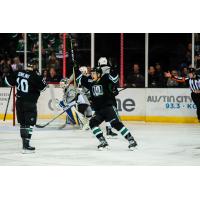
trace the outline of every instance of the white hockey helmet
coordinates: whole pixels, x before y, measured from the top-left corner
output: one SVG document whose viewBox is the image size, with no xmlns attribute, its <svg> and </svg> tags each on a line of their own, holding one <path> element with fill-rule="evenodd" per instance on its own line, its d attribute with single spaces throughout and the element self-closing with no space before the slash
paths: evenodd
<svg viewBox="0 0 200 200">
<path fill-rule="evenodd" d="M 60 87 L 64 89 L 64 88 L 68 87 L 68 85 L 69 79 L 67 78 L 63 78 L 65 79 L 61 79 L 60 83 Z"/>
<path fill-rule="evenodd" d="M 98 62 L 98 66 L 107 66 L 108 65 L 108 61 L 106 57 L 103 57 L 99 58 Z"/>
</svg>

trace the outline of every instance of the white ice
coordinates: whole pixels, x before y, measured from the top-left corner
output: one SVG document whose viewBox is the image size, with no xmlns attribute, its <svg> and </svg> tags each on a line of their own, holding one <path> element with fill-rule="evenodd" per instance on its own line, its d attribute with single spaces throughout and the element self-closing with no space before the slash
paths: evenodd
<svg viewBox="0 0 200 200">
<path fill-rule="evenodd" d="M 54 128 L 35 129 L 31 143 L 36 147 L 36 152 L 33 154 L 21 154 L 21 141 L 19 133 L 19 128 L 5 124 L 0 126 L 0 166 L 4 165 L 8 166 L 12 165 L 16 166 L 20 165 L 21 166 L 29 165 L 33 166 L 50 165 L 84 165 L 88 166 L 99 165 L 159 165 L 200 165 L 200 124 L 166 124 L 144 123 L 125 122 L 125 124 L 133 134 L 138 143 L 138 147 L 133 151 L 128 150 L 128 143 L 120 134 L 117 139 L 109 139 L 107 140 L 110 146 L 110 150 L 102 151 L 97 151 L 98 140 L 92 135 L 91 131 L 83 131 L 71 128 L 66 128 L 62 130 L 58 130 Z"/>
</svg>

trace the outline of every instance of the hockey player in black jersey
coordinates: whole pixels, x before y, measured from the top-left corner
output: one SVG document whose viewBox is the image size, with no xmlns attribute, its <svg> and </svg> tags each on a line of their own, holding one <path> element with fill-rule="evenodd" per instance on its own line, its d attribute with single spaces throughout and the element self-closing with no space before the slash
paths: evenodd
<svg viewBox="0 0 200 200">
<path fill-rule="evenodd" d="M 76 79 L 78 87 L 81 87 L 89 101 L 91 94 L 90 96 L 90 91 L 82 85 L 81 86 L 81 82 L 79 81 L 79 77 L 83 74 L 85 76 L 91 77 L 90 72 L 88 75 L 88 68 L 84 66 L 81 66 L 78 71 L 78 69 L 76 69 L 76 75 L 79 75 L 78 78 Z M 117 134 L 112 131 L 112 129 L 111 125 L 109 121 L 105 121 L 106 125 L 106 132 L 107 138 L 116 138 Z M 73 74 L 72 74 L 69 80 L 68 84 L 72 82 L 73 82 L 74 79 Z M 104 75 L 105 68 L 103 67 L 106 65 L 104 65 L 101 67 L 98 61 L 98 66 L 100 66 L 102 69 L 102 73 L 103 71 L 102 75 Z M 109 73 L 110 71 L 110 66 L 109 68 L 108 66 L 109 70 L 106 70 L 106 73 Z M 116 96 L 119 93 L 114 92 L 113 94 Z M 114 86 L 110 89 L 114 89 L 115 85 L 112 85 Z M 80 76 L 79 72 L 80 74 L 80 70 L 81 72 L 82 73 Z M 119 92 L 118 91 L 117 88 L 115 91 Z M 104 59 L 103 61 L 105 61 Z M 102 65 L 102 62 L 101 63 Z"/>
<path fill-rule="evenodd" d="M 35 148 L 35 147 L 30 146 L 30 142 L 34 125 L 36 124 L 37 116 L 37 101 L 40 95 L 40 92 L 45 89 L 46 85 L 46 83 L 41 76 L 37 73 L 35 64 L 29 64 L 26 70 L 21 70 L 14 72 L 7 73 L 5 79 L 5 83 L 9 86 L 16 86 L 17 90 L 16 98 L 16 104 L 17 118 L 18 122 L 20 125 L 20 134 L 22 139 L 23 153 L 29 153 L 34 152 Z"/>
<path fill-rule="evenodd" d="M 92 104 L 95 111 L 95 113 L 91 119 L 90 120 L 90 127 L 94 134 L 100 142 L 99 146 L 98 144 L 98 149 L 102 149 L 108 147 L 108 144 L 106 140 L 103 135 L 103 133 L 99 126 L 104 120 L 110 122 L 113 128 L 114 128 L 120 132 L 129 143 L 129 149 L 133 149 L 137 144 L 133 137 L 129 131 L 123 124 L 120 120 L 117 112 L 115 96 L 113 94 L 111 90 L 111 85 L 115 85 L 118 81 L 118 76 L 113 69 L 110 70 L 110 74 L 106 74 L 102 75 L 102 71 L 101 67 L 94 67 L 91 72 L 91 76 L 88 77 L 83 75 L 78 77 L 80 82 L 81 82 L 81 85 L 85 87 L 90 91 Z"/>
<path fill-rule="evenodd" d="M 165 73 L 165 77 L 171 78 L 176 81 L 182 83 L 186 82 L 189 87 L 190 87 L 191 93 L 191 97 L 193 101 L 197 108 L 197 116 L 199 123 L 200 121 L 200 76 L 196 69 L 191 67 L 189 69 L 188 67 L 189 77 L 185 78 L 186 77 L 179 77 L 171 75 L 171 72 Z"/>
<path fill-rule="evenodd" d="M 104 74 L 108 74 L 110 73 L 111 63 L 109 63 L 107 58 L 105 57 L 100 57 L 98 61 L 98 66 L 101 67 L 102 71 L 102 77 Z M 112 129 L 112 128 L 109 122 L 106 122 L 106 132 L 108 136 L 117 136 L 117 133 L 113 132 Z M 116 85 L 110 84 L 112 91 L 113 95 L 116 96 L 118 95 L 118 91 Z"/>
</svg>

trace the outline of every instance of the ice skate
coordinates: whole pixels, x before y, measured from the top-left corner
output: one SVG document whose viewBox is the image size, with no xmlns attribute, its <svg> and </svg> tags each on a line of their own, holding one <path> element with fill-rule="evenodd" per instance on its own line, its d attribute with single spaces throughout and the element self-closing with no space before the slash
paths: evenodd
<svg viewBox="0 0 200 200">
<path fill-rule="evenodd" d="M 134 139 L 130 139 L 132 140 L 129 140 L 129 144 L 128 148 L 131 150 L 134 150 L 137 145 L 137 143 Z"/>
<path fill-rule="evenodd" d="M 107 142 L 104 137 L 102 137 L 98 140 L 100 140 L 100 143 L 97 148 L 100 150 L 108 149 L 109 146 Z"/>
<path fill-rule="evenodd" d="M 30 146 L 29 144 L 29 140 L 25 139 L 23 139 L 23 145 L 22 154 L 26 154 L 35 153 L 35 147 Z"/>
<path fill-rule="evenodd" d="M 112 129 L 106 126 L 106 134 L 108 139 L 113 139 L 117 138 L 118 134 L 113 132 Z"/>
</svg>

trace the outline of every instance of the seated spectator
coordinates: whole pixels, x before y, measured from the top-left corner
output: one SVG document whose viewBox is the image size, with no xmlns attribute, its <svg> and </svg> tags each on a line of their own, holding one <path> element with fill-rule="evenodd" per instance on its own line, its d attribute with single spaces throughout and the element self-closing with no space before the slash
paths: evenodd
<svg viewBox="0 0 200 200">
<path fill-rule="evenodd" d="M 162 77 L 164 77 L 164 72 L 162 70 L 160 63 L 156 63 L 155 66 L 156 74 Z"/>
<path fill-rule="evenodd" d="M 127 80 L 125 86 L 125 87 L 129 87 L 140 88 L 144 87 L 145 83 L 145 80 L 144 76 L 140 73 L 140 68 L 139 64 L 134 64 L 132 67 L 132 73 L 131 73 L 127 76 Z"/>
<path fill-rule="evenodd" d="M 42 75 L 45 81 L 47 80 L 48 76 L 48 70 L 44 69 L 46 70 L 43 70 Z"/>
<path fill-rule="evenodd" d="M 51 67 L 49 71 L 49 75 L 46 80 L 48 82 L 60 82 L 61 78 L 61 77 L 58 76 L 56 71 L 54 67 Z"/>
<path fill-rule="evenodd" d="M 151 88 L 158 88 L 163 87 L 163 78 L 157 74 L 156 75 L 156 70 L 154 66 L 150 66 L 148 72 L 148 87 Z"/>
<path fill-rule="evenodd" d="M 10 64 L 11 62 L 11 60 L 9 59 L 3 59 L 2 61 L 1 59 L 0 66 L 0 85 L 1 87 L 6 86 L 4 82 L 5 74 L 6 73 L 10 72 L 8 71 L 13 71 Z"/>
<path fill-rule="evenodd" d="M 14 58 L 13 61 L 14 62 L 11 66 L 13 70 L 14 71 L 15 71 L 23 69 L 23 65 L 20 61 L 19 57 L 18 56 Z"/>
<path fill-rule="evenodd" d="M 187 66 L 185 66 L 181 68 L 181 71 L 180 76 L 186 78 L 190 75 L 188 75 L 188 70 Z M 179 86 L 186 88 L 188 87 L 187 83 L 185 82 L 181 83 L 179 83 Z"/>
<path fill-rule="evenodd" d="M 54 67 L 55 69 L 59 69 L 59 61 L 58 61 L 54 52 L 52 52 L 49 58 L 48 66 L 49 68 Z"/>
<path fill-rule="evenodd" d="M 171 78 L 168 78 L 167 83 L 166 82 L 167 87 L 178 87 L 179 85 L 179 83 Z M 178 72 L 176 70 L 172 70 L 171 72 L 172 76 L 178 76 Z"/>
<path fill-rule="evenodd" d="M 181 76 L 186 78 L 187 76 L 188 78 L 188 70 L 187 66 L 185 66 L 181 68 Z"/>
</svg>

